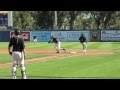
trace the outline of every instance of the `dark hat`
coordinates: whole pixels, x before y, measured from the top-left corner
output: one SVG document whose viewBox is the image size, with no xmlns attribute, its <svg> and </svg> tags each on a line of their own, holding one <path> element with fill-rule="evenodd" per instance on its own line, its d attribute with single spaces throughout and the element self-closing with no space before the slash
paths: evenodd
<svg viewBox="0 0 120 90">
<path fill-rule="evenodd" d="M 83 35 L 83 33 L 80 34 Z"/>
<path fill-rule="evenodd" d="M 17 29 L 16 28 L 14 32 L 15 34 L 16 35 L 20 35 L 20 31 Z"/>
</svg>

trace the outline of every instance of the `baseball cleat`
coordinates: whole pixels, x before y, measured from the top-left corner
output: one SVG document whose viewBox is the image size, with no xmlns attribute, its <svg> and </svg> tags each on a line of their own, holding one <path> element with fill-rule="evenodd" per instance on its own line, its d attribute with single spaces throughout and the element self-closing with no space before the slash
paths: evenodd
<svg viewBox="0 0 120 90">
<path fill-rule="evenodd" d="M 13 76 L 12 79 L 16 79 L 16 76 Z"/>
<path fill-rule="evenodd" d="M 86 50 L 82 50 L 82 52 L 86 53 Z"/>
<path fill-rule="evenodd" d="M 65 51 L 66 53 L 66 49 L 62 49 Z"/>
<path fill-rule="evenodd" d="M 27 79 L 27 77 L 25 76 L 23 76 L 22 79 Z"/>
<path fill-rule="evenodd" d="M 59 51 L 55 52 L 58 53 L 59 53 Z"/>
</svg>

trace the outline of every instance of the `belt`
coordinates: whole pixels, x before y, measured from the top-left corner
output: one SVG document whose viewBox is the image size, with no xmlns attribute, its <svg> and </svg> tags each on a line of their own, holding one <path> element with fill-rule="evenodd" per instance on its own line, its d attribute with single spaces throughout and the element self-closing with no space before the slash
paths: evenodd
<svg viewBox="0 0 120 90">
<path fill-rule="evenodd" d="M 23 52 L 21 51 L 11 51 L 14 52 Z"/>
</svg>

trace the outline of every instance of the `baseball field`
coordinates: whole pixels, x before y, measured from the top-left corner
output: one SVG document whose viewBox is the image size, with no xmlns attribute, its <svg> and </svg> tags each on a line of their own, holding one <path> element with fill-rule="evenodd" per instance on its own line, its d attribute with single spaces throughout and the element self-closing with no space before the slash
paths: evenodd
<svg viewBox="0 0 120 90">
<path fill-rule="evenodd" d="M 30 42 L 25 42 L 26 48 L 26 60 L 25 58 L 26 74 L 28 79 L 120 79 L 120 42 L 88 42 L 87 44 L 88 48 L 86 53 L 81 52 L 82 47 L 80 43 L 78 42 L 62 42 L 61 47 L 62 47 L 66 48 L 67 52 L 61 51 L 59 52 L 61 53 L 56 53 L 56 51 L 54 48 L 54 44 L 49 44 L 46 42 L 36 42 L 38 43 Z M 8 42 L 0 42 L 0 79 L 11 79 L 11 75 L 12 57 L 8 54 L 7 45 L 8 47 Z M 21 77 L 20 68 L 18 66 L 17 72 L 17 76 L 19 80 Z M 75 53 L 70 53 L 72 52 L 77 52 Z"/>
</svg>

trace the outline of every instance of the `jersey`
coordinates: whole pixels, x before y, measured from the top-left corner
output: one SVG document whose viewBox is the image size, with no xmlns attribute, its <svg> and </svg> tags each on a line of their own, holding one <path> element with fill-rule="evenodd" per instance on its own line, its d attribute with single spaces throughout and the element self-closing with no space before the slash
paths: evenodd
<svg viewBox="0 0 120 90">
<path fill-rule="evenodd" d="M 60 41 L 58 39 L 54 37 L 53 39 L 52 37 L 52 43 L 58 43 Z"/>
<path fill-rule="evenodd" d="M 33 39 L 37 39 L 37 36 L 33 36 Z"/>
<path fill-rule="evenodd" d="M 81 43 L 87 42 L 86 41 L 86 37 L 82 36 L 79 38 L 79 39 Z"/>
<path fill-rule="evenodd" d="M 25 47 L 24 41 L 22 37 L 19 35 L 17 36 L 15 36 L 10 39 L 9 47 L 12 47 L 13 45 L 13 50 L 11 51 L 18 51 L 22 52 Z"/>
</svg>

